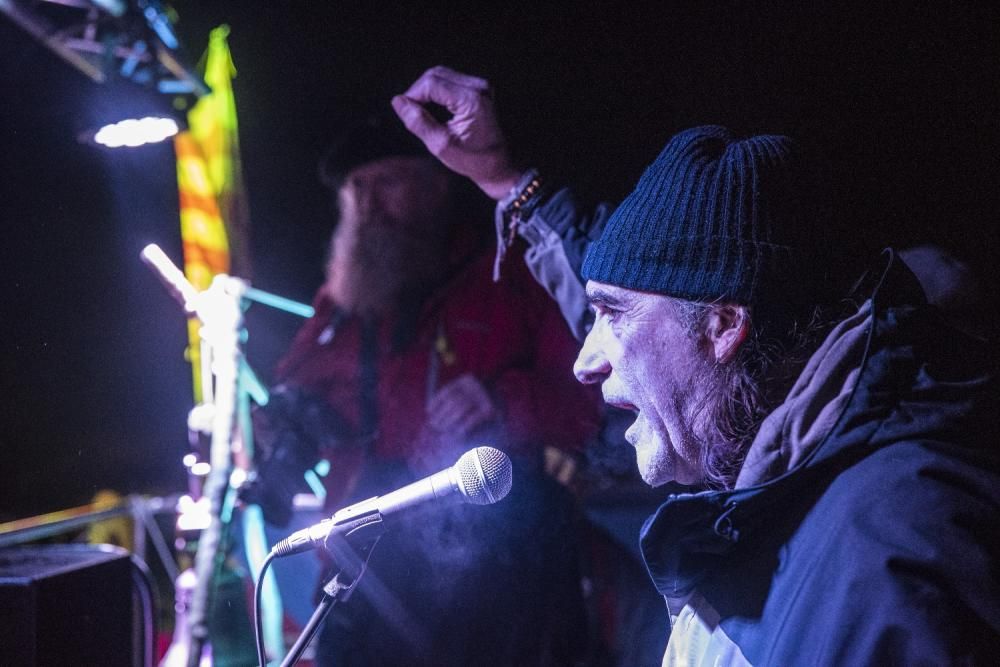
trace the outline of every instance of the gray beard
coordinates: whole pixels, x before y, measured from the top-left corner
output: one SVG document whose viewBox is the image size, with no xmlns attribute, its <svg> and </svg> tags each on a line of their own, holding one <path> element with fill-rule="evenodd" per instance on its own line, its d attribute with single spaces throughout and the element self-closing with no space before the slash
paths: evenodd
<svg viewBox="0 0 1000 667">
<path fill-rule="evenodd" d="M 354 243 L 349 239 L 335 241 L 333 255 L 328 266 L 326 287 L 328 295 L 344 309 L 357 314 L 385 316 L 390 314 L 409 299 L 420 298 L 437 286 L 445 276 L 447 265 L 444 243 L 438 239 L 402 235 L 397 232 L 380 233 L 366 233 Z"/>
</svg>

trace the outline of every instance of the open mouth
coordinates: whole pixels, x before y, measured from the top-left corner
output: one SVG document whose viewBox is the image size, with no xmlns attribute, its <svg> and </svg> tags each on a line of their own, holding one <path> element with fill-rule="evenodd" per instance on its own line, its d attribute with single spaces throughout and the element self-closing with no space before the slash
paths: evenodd
<svg viewBox="0 0 1000 667">
<path fill-rule="evenodd" d="M 618 401 L 606 401 L 607 404 L 613 407 L 630 412 L 637 414 L 639 413 L 639 409 L 634 405 L 630 403 L 626 402 Z"/>
</svg>

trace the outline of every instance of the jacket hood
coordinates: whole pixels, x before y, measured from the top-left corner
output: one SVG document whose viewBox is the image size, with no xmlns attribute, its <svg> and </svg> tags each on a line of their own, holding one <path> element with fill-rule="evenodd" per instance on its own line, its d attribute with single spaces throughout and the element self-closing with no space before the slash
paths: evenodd
<svg viewBox="0 0 1000 667">
<path fill-rule="evenodd" d="M 915 277 L 891 250 L 886 250 L 880 269 L 858 288 L 869 295 L 854 314 L 843 320 L 828 336 L 808 362 L 785 402 L 766 419 L 750 450 L 734 490 L 672 495 L 644 524 L 639 543 L 650 574 L 660 594 L 675 597 L 686 595 L 742 540 L 767 527 L 769 516 L 786 506 L 811 502 L 839 473 L 875 451 L 910 437 L 956 442 L 968 456 L 997 456 L 987 434 L 986 420 L 996 421 L 994 377 L 988 355 L 955 330 L 949 330 L 928 306 Z"/>
</svg>

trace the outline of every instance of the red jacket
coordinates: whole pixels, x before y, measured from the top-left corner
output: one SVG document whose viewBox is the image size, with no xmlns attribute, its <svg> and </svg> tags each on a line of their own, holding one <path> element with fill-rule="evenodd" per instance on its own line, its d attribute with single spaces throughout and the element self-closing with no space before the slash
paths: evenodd
<svg viewBox="0 0 1000 667">
<path fill-rule="evenodd" d="M 405 462 L 420 460 L 432 467 L 420 473 L 453 463 L 462 450 L 487 443 L 518 457 L 539 457 L 545 446 L 577 451 L 598 431 L 599 397 L 593 389 L 577 383 L 571 369 L 578 348 L 555 304 L 531 276 L 518 256 L 509 257 L 501 283 L 492 283 L 492 257 L 484 255 L 473 260 L 450 281 L 430 297 L 409 325 L 397 317 L 378 322 L 375 358 L 375 436 L 331 452 L 334 473 L 328 480 L 331 493 L 327 503 L 336 504 L 349 489 L 349 479 L 368 450 L 373 460 Z M 335 306 L 322 291 L 315 301 L 316 313 L 299 331 L 277 370 L 278 380 L 323 396 L 358 436 L 362 426 L 362 324 L 357 317 L 340 317 Z M 481 381 L 501 411 L 501 431 L 482 435 L 486 440 L 446 445 L 421 439 L 427 399 L 436 389 L 467 372 Z M 430 448 L 452 451 L 425 451 Z"/>
</svg>

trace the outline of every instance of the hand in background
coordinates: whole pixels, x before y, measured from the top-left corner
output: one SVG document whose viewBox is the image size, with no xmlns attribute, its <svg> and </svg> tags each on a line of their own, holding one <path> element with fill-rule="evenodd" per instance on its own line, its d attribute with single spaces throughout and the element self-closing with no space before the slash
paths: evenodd
<svg viewBox="0 0 1000 667">
<path fill-rule="evenodd" d="M 438 66 L 428 70 L 415 81 L 405 93 L 392 98 L 392 106 L 408 130 L 421 139 L 431 153 L 451 170 L 472 180 L 489 196 L 496 200 L 502 199 L 516 184 L 523 172 L 515 167 L 507 147 L 506 140 L 498 124 L 489 83 L 481 78 L 463 74 L 442 66 Z M 443 123 L 434 118 L 425 106 L 430 103 L 441 105 L 452 114 L 451 119 Z"/>
<path fill-rule="evenodd" d="M 432 431 L 462 440 L 466 439 L 483 427 L 490 425 L 499 417 L 499 412 L 487 390 L 478 379 L 469 374 L 464 374 L 440 388 L 431 398 L 427 407 L 427 425 Z"/>
<path fill-rule="evenodd" d="M 414 472 L 421 475 L 428 474 L 455 463 L 460 455 L 476 445 L 489 444 L 495 446 L 500 415 L 493 399 L 478 379 L 466 373 L 443 386 L 431 398 L 426 408 L 427 416 L 417 444 L 408 456 L 408 464 Z M 476 437 L 483 441 L 472 441 Z"/>
</svg>

